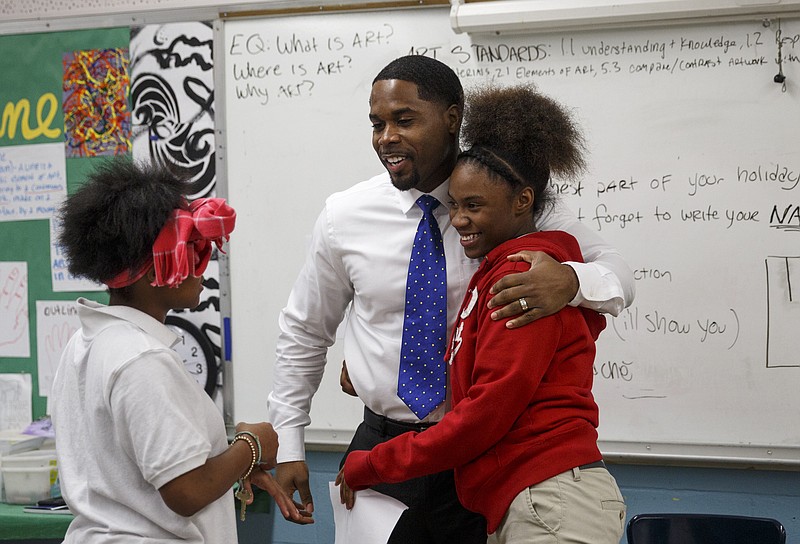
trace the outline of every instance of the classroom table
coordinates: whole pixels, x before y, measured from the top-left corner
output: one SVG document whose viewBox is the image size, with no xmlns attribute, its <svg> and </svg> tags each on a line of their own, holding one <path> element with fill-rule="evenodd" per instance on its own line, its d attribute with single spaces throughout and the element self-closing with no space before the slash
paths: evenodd
<svg viewBox="0 0 800 544">
<path fill-rule="evenodd" d="M 0 544 L 12 544 L 12 542 L 23 542 L 27 544 L 56 544 L 62 541 L 70 522 L 75 518 L 71 515 L 57 514 L 39 514 L 25 513 L 22 505 L 0 503 Z M 269 494 L 255 487 L 254 503 L 247 507 L 247 511 L 251 518 L 259 517 L 258 514 L 270 514 L 272 502 Z M 239 531 L 246 529 L 255 529 L 256 525 L 263 536 L 265 529 L 271 531 L 271 517 L 269 527 L 265 527 L 264 522 L 258 523 L 251 521 L 249 528 L 239 523 Z M 239 505 L 238 499 L 235 503 L 238 521 Z"/>
<path fill-rule="evenodd" d="M 0 543 L 21 542 L 26 542 L 26 544 L 58 542 L 62 541 L 68 526 L 73 519 L 73 515 L 57 514 L 39 514 L 25 513 L 22 505 L 0 503 Z"/>
<path fill-rule="evenodd" d="M 22 505 L 0 503 L 0 544 L 11 544 L 17 542 L 28 544 L 56 544 L 62 541 L 68 526 L 74 518 L 72 515 L 56 514 L 39 514 L 25 513 Z M 254 487 L 254 502 L 246 508 L 248 515 L 252 518 L 261 518 L 260 514 L 269 514 L 271 510 L 272 500 L 269 494 Z M 249 526 L 237 523 L 241 532 L 245 529 L 257 529 L 263 537 L 265 529 L 271 533 L 271 518 L 268 518 L 269 522 L 267 527 L 263 519 L 259 524 L 252 521 Z M 235 501 L 238 521 L 239 500 Z"/>
</svg>

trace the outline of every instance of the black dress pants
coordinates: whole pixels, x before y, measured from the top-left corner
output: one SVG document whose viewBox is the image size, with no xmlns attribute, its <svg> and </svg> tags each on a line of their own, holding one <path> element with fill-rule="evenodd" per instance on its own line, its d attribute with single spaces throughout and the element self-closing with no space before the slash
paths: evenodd
<svg viewBox="0 0 800 544">
<path fill-rule="evenodd" d="M 400 517 L 389 539 L 388 544 L 485 544 L 487 539 L 485 518 L 464 508 L 459 501 L 456 493 L 452 469 L 438 473 L 395 484 L 382 484 L 372 487 L 377 491 L 397 499 L 409 507 Z M 365 409 L 365 421 L 360 424 L 344 457 L 342 463 L 350 451 L 367 450 L 400 434 L 414 430 L 414 426 L 388 420 Z"/>
</svg>

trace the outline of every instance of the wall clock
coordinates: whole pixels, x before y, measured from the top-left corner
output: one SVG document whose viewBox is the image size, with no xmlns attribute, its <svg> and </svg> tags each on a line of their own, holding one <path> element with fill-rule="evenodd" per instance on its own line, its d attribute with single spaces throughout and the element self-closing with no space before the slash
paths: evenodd
<svg viewBox="0 0 800 544">
<path fill-rule="evenodd" d="M 186 369 L 212 398 L 217 387 L 218 367 L 217 360 L 214 354 L 213 347 L 210 341 L 195 324 L 183 318 L 173 315 L 167 315 L 165 322 L 167 326 L 180 336 L 180 340 L 174 347 L 182 360 Z"/>
</svg>

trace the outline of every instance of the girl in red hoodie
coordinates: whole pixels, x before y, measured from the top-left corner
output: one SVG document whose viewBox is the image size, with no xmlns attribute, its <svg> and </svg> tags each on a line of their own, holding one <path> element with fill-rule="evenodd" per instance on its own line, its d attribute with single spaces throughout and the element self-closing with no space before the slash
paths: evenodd
<svg viewBox="0 0 800 544">
<path fill-rule="evenodd" d="M 591 392 L 596 338 L 605 326 L 605 317 L 593 311 L 571 306 L 520 329 L 507 329 L 502 322 L 492 320 L 487 305 L 490 287 L 503 276 L 529 268 L 528 263 L 511 261 L 507 257 L 521 250 L 544 251 L 560 262 L 582 260 L 578 244 L 572 236 L 560 231 L 537 232 L 536 220 L 551 200 L 550 175 L 573 178 L 583 170 L 583 138 L 567 112 L 556 102 L 538 93 L 532 86 L 489 88 L 476 92 L 468 102 L 462 135 L 469 148 L 460 155 L 449 184 L 451 222 L 458 231 L 467 257 L 484 259 L 472 279 L 451 337 L 448 352 L 452 407 L 441 422 L 420 433 L 406 433 L 367 451 L 351 451 L 336 481 L 345 489 L 360 490 L 382 482 L 393 483 L 455 467 L 457 493 L 465 507 L 486 516 L 490 543 L 619 543 L 625 523 L 625 504 L 613 477 L 605 469 L 597 443 L 598 409 Z M 526 311 L 526 300 L 517 301 Z"/>
</svg>

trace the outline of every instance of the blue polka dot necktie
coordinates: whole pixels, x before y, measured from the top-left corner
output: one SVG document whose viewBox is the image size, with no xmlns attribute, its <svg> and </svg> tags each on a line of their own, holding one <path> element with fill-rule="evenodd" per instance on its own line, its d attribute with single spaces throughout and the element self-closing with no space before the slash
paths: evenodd
<svg viewBox="0 0 800 544">
<path fill-rule="evenodd" d="M 416 202 L 423 212 L 415 237 L 410 260 L 406 288 L 405 310 L 398 383 L 398 395 L 421 420 L 444 401 L 446 392 L 446 368 L 444 360 L 447 322 L 447 281 L 443 241 L 436 219 L 432 212 L 441 203 L 430 195 L 423 195 Z"/>
</svg>

